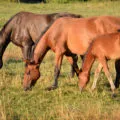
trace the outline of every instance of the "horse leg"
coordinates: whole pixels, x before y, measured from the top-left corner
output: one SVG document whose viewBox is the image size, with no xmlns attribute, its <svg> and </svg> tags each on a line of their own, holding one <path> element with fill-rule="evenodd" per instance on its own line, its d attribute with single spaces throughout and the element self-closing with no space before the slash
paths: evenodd
<svg viewBox="0 0 120 120">
<path fill-rule="evenodd" d="M 36 45 L 32 45 L 31 53 L 30 58 L 33 59 L 34 52 L 35 46 Z"/>
<path fill-rule="evenodd" d="M 68 61 L 70 62 L 71 66 L 71 77 L 74 77 L 75 72 L 78 77 L 79 73 L 79 68 L 77 64 L 78 56 L 77 55 L 73 55 L 71 56 L 66 56 Z"/>
<path fill-rule="evenodd" d="M 26 60 L 30 60 L 31 58 L 32 45 L 25 45 L 23 48 L 23 59 Z"/>
<path fill-rule="evenodd" d="M 58 79 L 60 72 L 62 62 L 63 56 L 63 54 L 59 53 L 58 52 L 55 56 L 55 62 L 54 75 L 54 82 L 52 86 L 47 88 L 49 91 L 52 90 L 56 89 L 58 86 Z"/>
<path fill-rule="evenodd" d="M 102 69 L 102 64 L 100 63 L 95 71 L 95 73 L 93 82 L 92 87 L 91 86 L 92 92 L 96 87 L 97 81 L 100 73 Z"/>
<path fill-rule="evenodd" d="M 115 93 L 115 86 L 113 82 L 112 78 L 109 72 L 107 63 L 106 62 L 105 58 L 100 58 L 99 60 L 102 65 L 103 65 L 103 69 L 105 73 L 105 75 L 106 75 L 108 80 L 110 84 L 113 95 L 114 97 Z"/>
<path fill-rule="evenodd" d="M 116 74 L 115 85 L 116 88 L 119 88 L 120 75 L 120 60 L 116 60 L 115 63 Z"/>
</svg>

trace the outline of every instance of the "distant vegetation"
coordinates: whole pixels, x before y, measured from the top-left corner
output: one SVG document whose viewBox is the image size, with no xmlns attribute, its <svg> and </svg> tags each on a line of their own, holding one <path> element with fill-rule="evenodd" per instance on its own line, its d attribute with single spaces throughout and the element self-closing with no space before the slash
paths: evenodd
<svg viewBox="0 0 120 120">
<path fill-rule="evenodd" d="M 83 2 L 92 1 L 90 2 L 97 1 L 99 2 L 104 1 L 119 1 L 117 0 L 2 0 L 0 1 L 4 1 L 17 2 L 29 2 L 27 3 L 32 2 L 33 3 L 38 2 L 51 3 L 51 2 L 58 3 L 63 3 L 76 2 Z"/>
</svg>

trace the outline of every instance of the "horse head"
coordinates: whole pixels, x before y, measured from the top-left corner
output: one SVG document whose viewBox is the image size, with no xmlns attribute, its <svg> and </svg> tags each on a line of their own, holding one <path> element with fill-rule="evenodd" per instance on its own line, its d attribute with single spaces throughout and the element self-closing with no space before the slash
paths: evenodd
<svg viewBox="0 0 120 120">
<path fill-rule="evenodd" d="M 88 72 L 81 71 L 83 70 L 81 69 L 80 68 L 79 79 L 79 83 L 78 83 L 80 91 L 84 88 L 89 80 L 89 76 Z"/>
<path fill-rule="evenodd" d="M 23 87 L 25 91 L 30 90 L 31 90 L 31 89 L 35 84 L 39 78 L 40 76 L 39 68 L 39 64 L 35 64 L 35 62 L 31 62 L 27 61 L 25 66 L 25 70 L 23 83 Z"/>
</svg>

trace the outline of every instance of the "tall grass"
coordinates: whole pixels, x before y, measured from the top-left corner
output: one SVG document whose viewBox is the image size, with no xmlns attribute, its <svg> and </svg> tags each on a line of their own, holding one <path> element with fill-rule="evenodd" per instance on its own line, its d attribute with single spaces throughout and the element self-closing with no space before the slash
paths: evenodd
<svg viewBox="0 0 120 120">
<path fill-rule="evenodd" d="M 4 62 L 4 66 L 0 71 L 0 120 L 119 120 L 120 108 L 120 89 L 118 89 L 118 94 L 116 98 L 112 99 L 111 94 L 110 87 L 104 73 L 101 73 L 97 87 L 97 88 L 92 94 L 90 89 L 93 79 L 94 71 L 96 67 L 97 61 L 92 69 L 91 74 L 91 81 L 83 92 L 84 93 L 80 94 L 77 83 L 78 83 L 78 78 L 75 76 L 74 78 L 70 78 L 69 75 L 70 70 L 70 66 L 65 58 L 64 58 L 61 70 L 61 74 L 59 80 L 59 88 L 53 91 L 48 92 L 44 89 L 51 85 L 53 81 L 54 61 L 54 54 L 51 52 L 48 53 L 45 58 L 41 65 L 40 69 L 41 73 L 41 77 L 37 83 L 34 87 L 32 91 L 24 92 L 21 83 L 23 79 L 24 69 L 24 64 L 21 58 L 22 54 L 20 48 L 16 47 L 12 44 L 10 44 L 7 49 L 5 53 L 3 58 Z M 0 2 L 0 27 L 2 27 L 9 18 L 13 15 L 20 11 L 28 11 L 36 13 L 45 13 L 62 12 L 66 12 L 64 11 L 80 14 L 86 17 L 104 15 L 112 15 L 119 16 L 120 10 L 120 1 L 114 2 L 98 2 L 100 3 L 93 2 L 79 3 L 59 4 L 55 3 L 43 4 L 28 4 L 20 3 L 22 4 L 12 3 Z M 110 61 L 109 65 L 112 76 L 115 78 L 114 61 Z M 81 60 L 79 60 L 79 66 L 81 66 Z"/>
</svg>

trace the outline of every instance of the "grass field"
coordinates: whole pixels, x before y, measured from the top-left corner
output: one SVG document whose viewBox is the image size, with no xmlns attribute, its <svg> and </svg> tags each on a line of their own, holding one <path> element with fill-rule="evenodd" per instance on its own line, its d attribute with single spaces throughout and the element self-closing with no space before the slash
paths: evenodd
<svg viewBox="0 0 120 120">
<path fill-rule="evenodd" d="M 14 45 L 10 44 L 7 49 L 5 53 L 3 58 L 4 62 L 4 66 L 0 71 L 0 120 L 120 120 L 120 89 L 118 89 L 118 93 L 116 98 L 111 98 L 111 94 L 110 87 L 106 78 L 103 72 L 101 73 L 97 87 L 97 89 L 92 93 L 90 92 L 90 88 L 92 84 L 93 80 L 94 70 L 96 68 L 97 62 L 93 67 L 91 73 L 91 80 L 82 94 L 80 94 L 77 83 L 78 83 L 77 77 L 71 78 L 69 76 L 70 70 L 70 66 L 68 62 L 64 59 L 59 80 L 59 88 L 53 91 L 48 92 L 44 89 L 51 85 L 53 81 L 54 61 L 54 54 L 51 52 L 48 53 L 40 67 L 41 77 L 38 81 L 33 90 L 28 92 L 24 92 L 22 87 L 21 82 L 23 78 L 24 70 L 24 64 L 21 59 L 22 57 L 20 49 Z M 11 16 L 20 11 L 28 11 L 36 13 L 45 13 L 62 12 L 66 11 L 83 15 L 84 17 L 104 15 L 109 15 L 120 16 L 120 0 L 115 2 L 97 2 L 92 3 L 88 2 L 84 3 L 59 4 L 26 4 L 20 3 L 22 4 L 0 2 L 0 26 L 1 28 L 4 24 Z M 111 73 L 114 80 L 115 76 L 114 61 L 110 61 L 109 64 Z M 81 65 L 81 61 L 79 59 L 79 66 Z"/>
</svg>

